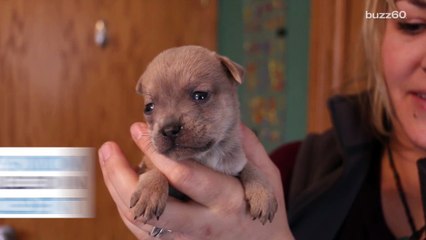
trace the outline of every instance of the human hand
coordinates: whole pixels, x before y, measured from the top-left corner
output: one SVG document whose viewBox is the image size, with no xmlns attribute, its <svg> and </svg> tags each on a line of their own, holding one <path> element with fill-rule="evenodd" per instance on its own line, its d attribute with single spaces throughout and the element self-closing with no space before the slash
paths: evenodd
<svg viewBox="0 0 426 240">
<path fill-rule="evenodd" d="M 241 127 L 243 146 L 248 160 L 261 170 L 273 187 L 278 201 L 278 211 L 273 221 L 264 225 L 251 219 L 247 211 L 247 206 L 242 186 L 237 178 L 225 175 L 191 161 L 174 161 L 156 152 L 150 140 L 148 127 L 142 123 L 136 123 L 131 127 L 133 139 L 138 146 L 151 160 L 158 169 L 165 174 L 171 184 L 193 200 L 188 202 L 181 202 L 169 196 L 166 208 L 159 220 L 150 220 L 146 225 L 140 220 L 134 220 L 128 205 L 131 195 L 136 187 L 138 177 L 125 158 L 118 146 L 112 142 L 105 143 L 99 150 L 99 157 L 105 183 L 112 197 L 125 224 L 138 239 L 153 239 L 149 235 L 154 226 L 172 230 L 161 236 L 161 239 L 183 239 L 187 240 L 214 239 L 293 239 L 289 229 L 286 215 L 283 192 L 279 171 L 269 158 L 263 147 L 252 132 L 245 126 Z"/>
</svg>

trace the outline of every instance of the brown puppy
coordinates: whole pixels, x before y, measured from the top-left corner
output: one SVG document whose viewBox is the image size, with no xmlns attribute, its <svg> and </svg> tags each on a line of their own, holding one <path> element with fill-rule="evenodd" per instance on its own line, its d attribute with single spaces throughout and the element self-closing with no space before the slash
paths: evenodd
<svg viewBox="0 0 426 240">
<path fill-rule="evenodd" d="M 152 143 L 158 152 L 178 161 L 184 159 L 191 159 L 220 172 L 235 176 L 239 176 L 244 187 L 250 213 L 253 218 L 258 218 L 264 224 L 267 220 L 272 221 L 277 208 L 277 202 L 271 188 L 263 176 L 247 160 L 240 143 L 239 122 L 239 105 L 236 89 L 237 85 L 242 84 L 244 71 L 242 67 L 227 58 L 199 46 L 185 46 L 166 50 L 158 55 L 149 65 L 139 80 L 136 88 L 138 93 L 144 96 L 145 102 L 145 118 L 151 130 Z M 165 176 L 150 163 L 149 159 L 144 158 L 142 164 L 143 172 L 140 176 L 138 186 L 132 196 L 130 206 L 136 219 L 141 216 L 147 221 L 154 217 L 159 218 L 163 211 L 168 197 L 168 182 Z"/>
</svg>

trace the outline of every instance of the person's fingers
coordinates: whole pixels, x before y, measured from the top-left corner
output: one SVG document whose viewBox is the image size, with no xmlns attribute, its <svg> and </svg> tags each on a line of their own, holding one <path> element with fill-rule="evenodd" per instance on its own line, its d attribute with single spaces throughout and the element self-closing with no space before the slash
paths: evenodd
<svg viewBox="0 0 426 240">
<path fill-rule="evenodd" d="M 130 203 L 130 199 L 131 195 L 136 188 L 137 183 L 138 179 L 137 175 L 124 156 L 117 144 L 113 142 L 105 142 L 98 151 L 100 164 L 104 180 L 105 183 L 114 201 L 118 204 L 128 207 Z"/>
<path fill-rule="evenodd" d="M 159 219 L 153 218 L 146 222 L 148 224 L 149 224 L 170 229 L 185 229 L 190 228 L 196 226 L 201 222 L 203 212 L 205 212 L 205 207 L 198 204 L 192 202 L 188 202 L 184 203 L 170 197 L 167 202 L 165 210 Z M 142 226 L 146 223 L 141 217 L 135 220 L 133 214 L 129 209 L 122 206 L 121 207 L 117 205 L 117 206 L 121 213 L 121 217 L 127 221 L 137 226 Z"/>
<path fill-rule="evenodd" d="M 133 222 L 135 221 L 130 221 L 129 218 L 126 217 L 126 213 L 122 212 L 126 210 L 121 209 L 123 208 L 117 207 L 119 213 L 124 223 L 133 234 L 139 239 L 144 239 L 142 238 L 148 236 L 150 229 L 149 230 L 148 226 L 142 226 L 140 227 Z"/>
<path fill-rule="evenodd" d="M 142 224 L 143 221 L 139 219 L 135 221 L 133 214 L 129 207 L 131 194 L 135 191 L 138 179 L 136 173 L 128 163 L 117 144 L 110 142 L 106 142 L 99 150 L 99 159 L 104 180 L 105 183 L 124 220 L 138 224 Z M 165 212 L 161 216 L 159 221 L 155 220 L 148 221 L 151 223 L 156 224 L 161 224 L 162 226 L 173 225 L 170 227 L 175 227 L 180 228 L 187 224 L 193 224 L 192 218 L 196 213 L 197 204 L 184 204 L 176 200 L 169 198 L 167 203 Z M 181 219 L 186 219 L 185 221 L 181 221 Z"/>
<path fill-rule="evenodd" d="M 241 138 L 244 151 L 248 160 L 254 164 L 257 168 L 269 175 L 271 174 L 275 174 L 279 176 L 279 171 L 278 169 L 269 157 L 268 153 L 267 153 L 262 144 L 256 136 L 248 127 L 241 123 L 240 126 L 241 134 Z"/>
<path fill-rule="evenodd" d="M 136 123 L 131 126 L 131 131 L 134 141 L 159 170 L 165 174 L 171 184 L 179 190 L 186 194 L 195 201 L 209 207 L 219 207 L 223 209 L 224 206 L 238 207 L 242 208 L 245 203 L 243 196 L 243 190 L 240 183 L 236 178 L 222 174 L 192 161 L 174 161 L 158 153 L 152 144 L 148 127 L 143 123 Z"/>
<path fill-rule="evenodd" d="M 244 151 L 249 162 L 250 162 L 260 171 L 267 177 L 269 182 L 273 187 L 276 193 L 280 203 L 284 201 L 284 195 L 283 188 L 281 182 L 281 175 L 279 170 L 270 158 L 263 146 L 256 136 L 248 127 L 241 123 L 240 126 L 242 143 Z"/>
<path fill-rule="evenodd" d="M 179 232 L 166 228 L 163 229 L 164 233 L 162 233 L 159 238 L 159 236 L 155 237 L 150 235 L 153 230 L 154 227 L 159 227 L 159 225 L 144 224 L 142 223 L 139 225 L 135 225 L 134 222 L 126 218 L 125 215 L 119 207 L 119 213 L 125 224 L 129 229 L 137 238 L 137 239 L 144 240 L 154 240 L 160 238 L 163 240 L 176 240 L 179 238 L 175 237 L 180 235 Z"/>
</svg>

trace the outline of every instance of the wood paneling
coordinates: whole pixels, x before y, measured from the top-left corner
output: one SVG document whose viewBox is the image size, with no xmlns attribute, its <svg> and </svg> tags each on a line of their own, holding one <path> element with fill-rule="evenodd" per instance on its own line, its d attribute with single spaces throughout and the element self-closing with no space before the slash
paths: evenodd
<svg viewBox="0 0 426 240">
<path fill-rule="evenodd" d="M 335 94 L 348 91 L 353 82 L 359 80 L 355 71 L 357 62 L 362 51 L 361 40 L 361 28 L 363 17 L 364 1 L 352 0 L 311 0 L 311 35 L 310 52 L 309 93 L 308 120 L 308 132 L 320 132 L 326 130 L 331 126 L 328 109 L 326 104 L 329 97 Z"/>
<path fill-rule="evenodd" d="M 162 50 L 175 46 L 189 44 L 202 45 L 211 49 L 216 49 L 216 20 L 217 2 L 213 0 L 207 1 L 185 0 L 80 0 L 60 1 L 40 0 L 36 1 L 14 0 L 8 0 L 0 2 L 0 146 L 81 146 L 98 148 L 104 141 L 111 140 L 118 142 L 129 159 L 135 164 L 140 160 L 140 154 L 129 135 L 129 127 L 133 122 L 142 120 L 142 98 L 135 93 L 135 83 L 149 61 Z M 0 219 L 0 224 L 9 224 L 17 229 L 20 239 L 133 239 L 119 217 L 116 208 L 104 186 L 100 171 L 97 166 L 96 201 L 96 219 Z M 109 43 L 104 49 L 95 45 L 93 39 L 94 23 L 100 19 L 105 19 L 109 32 Z"/>
</svg>

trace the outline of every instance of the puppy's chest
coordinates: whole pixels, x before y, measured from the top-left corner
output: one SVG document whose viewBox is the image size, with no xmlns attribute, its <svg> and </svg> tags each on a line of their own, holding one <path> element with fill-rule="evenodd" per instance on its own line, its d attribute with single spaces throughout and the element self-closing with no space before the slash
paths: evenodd
<svg viewBox="0 0 426 240">
<path fill-rule="evenodd" d="M 213 150 L 196 158 L 196 161 L 212 169 L 225 174 L 230 175 L 237 176 L 241 172 L 245 165 L 246 165 L 247 161 L 244 154 L 241 155 L 242 151 L 230 152 L 225 152 L 220 149 L 213 149 Z"/>
</svg>

